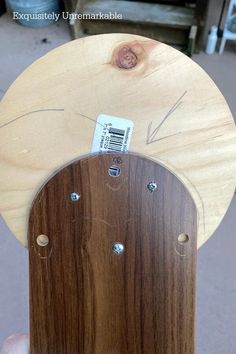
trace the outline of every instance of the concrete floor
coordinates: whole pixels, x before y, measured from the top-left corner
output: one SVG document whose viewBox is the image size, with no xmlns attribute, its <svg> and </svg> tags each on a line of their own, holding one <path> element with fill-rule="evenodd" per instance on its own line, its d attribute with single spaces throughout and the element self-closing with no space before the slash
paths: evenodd
<svg viewBox="0 0 236 354">
<path fill-rule="evenodd" d="M 213 236 L 198 252 L 198 280 L 197 303 L 197 354 L 236 354 L 236 255 L 236 239 L 235 235 L 236 225 L 236 199 L 235 197 L 222 223 Z M 0 345 L 4 338 L 13 333 L 28 331 L 28 288 L 27 251 L 15 240 L 2 220 L 0 222 Z M 58 23 L 42 29 L 28 29 L 13 23 L 9 15 L 4 15 L 0 20 L 0 98 L 8 87 L 23 70 L 36 59 L 55 47 L 70 40 L 67 24 L 61 21 Z M 236 116 L 236 44 L 228 44 L 224 55 L 207 56 L 203 53 L 194 56 L 194 60 L 206 70 L 223 92 L 235 116 Z M 47 42 L 41 40 L 47 38 Z"/>
</svg>

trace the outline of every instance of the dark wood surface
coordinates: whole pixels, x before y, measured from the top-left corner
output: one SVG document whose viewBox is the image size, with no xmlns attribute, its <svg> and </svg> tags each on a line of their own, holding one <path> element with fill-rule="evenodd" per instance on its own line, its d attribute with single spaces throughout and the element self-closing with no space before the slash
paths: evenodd
<svg viewBox="0 0 236 354">
<path fill-rule="evenodd" d="M 185 7 L 148 3 L 134 1 L 136 2 L 121 0 L 118 1 L 114 0 L 93 0 L 85 2 L 83 10 L 84 13 L 89 13 L 95 14 L 100 12 L 105 13 L 110 11 L 107 9 L 112 9 L 112 12 L 122 14 L 122 21 L 137 23 L 142 24 L 147 24 L 159 26 L 179 28 L 185 29 L 189 29 L 193 23 L 194 11 L 193 9 Z"/>
<path fill-rule="evenodd" d="M 91 1 L 85 1 L 82 9 L 80 10 L 84 13 L 88 13 L 92 14 L 101 12 L 102 13 L 107 13 L 110 11 L 122 14 L 123 19 L 117 20 L 90 20 L 76 21 L 74 27 L 80 25 L 82 31 L 87 34 L 116 33 L 128 33 L 141 35 L 176 46 L 184 51 L 187 47 L 189 34 L 191 26 L 194 24 L 194 10 L 190 8 L 146 2 L 107 0 L 93 0 Z"/>
<path fill-rule="evenodd" d="M 29 225 L 30 293 L 30 310 L 31 354 L 194 354 L 195 284 L 197 227 L 197 217 L 195 205 L 184 185 L 168 170 L 147 158 L 129 154 L 104 154 L 84 158 L 65 167 L 49 180 L 36 197 L 31 210 Z M 112 247 L 115 242 L 123 243 L 125 250 L 121 255 L 114 254 Z M 122 173 L 117 177 L 111 177 L 108 172 L 111 165 L 119 166 Z M 40 234 L 48 235 L 49 243 L 44 247 L 38 245 L 37 238 Z M 152 180 L 158 184 L 157 190 L 151 193 L 146 186 Z M 77 202 L 70 201 L 70 193 L 76 191 L 81 197 Z M 186 242 L 178 242 L 178 236 L 183 233 L 189 236 Z"/>
<path fill-rule="evenodd" d="M 129 1 L 125 0 L 72 0 L 68 1 L 64 1 L 66 10 L 72 13 L 76 12 L 81 13 L 88 13 L 92 14 L 101 12 L 104 13 L 115 12 L 123 14 L 123 20 L 85 20 L 81 21 L 77 20 L 71 27 L 73 38 L 79 38 L 85 34 L 116 33 L 128 33 L 137 34 L 158 40 L 171 45 L 185 52 L 186 54 L 191 55 L 193 49 L 198 52 L 203 46 L 206 41 L 206 34 L 209 30 L 209 18 L 212 12 L 216 12 L 217 6 L 214 7 L 214 11 L 209 11 L 208 6 L 209 0 L 192 0 L 186 1 L 172 0 L 133 0 Z M 189 36 L 192 26 L 196 26 L 197 30 L 195 41 Z M 217 11 L 222 12 L 220 7 Z"/>
</svg>

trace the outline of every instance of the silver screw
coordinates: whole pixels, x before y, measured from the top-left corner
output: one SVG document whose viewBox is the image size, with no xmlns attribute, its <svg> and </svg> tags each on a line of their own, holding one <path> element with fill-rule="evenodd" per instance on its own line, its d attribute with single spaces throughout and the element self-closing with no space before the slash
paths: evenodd
<svg viewBox="0 0 236 354">
<path fill-rule="evenodd" d="M 111 177 L 118 177 L 121 173 L 121 168 L 119 166 L 113 165 L 109 168 L 108 172 Z"/>
<path fill-rule="evenodd" d="M 70 195 L 70 197 L 71 201 L 75 202 L 79 200 L 80 199 L 80 195 L 78 193 L 74 192 L 73 191 Z"/>
<path fill-rule="evenodd" d="M 49 239 L 47 235 L 42 234 L 38 236 L 36 240 L 38 245 L 42 247 L 44 247 L 48 245 L 49 241 Z"/>
<path fill-rule="evenodd" d="M 115 243 L 114 245 L 113 243 L 112 249 L 115 254 L 119 255 L 123 253 L 125 248 L 124 249 L 124 245 L 120 243 Z"/>
<path fill-rule="evenodd" d="M 152 181 L 148 183 L 147 187 L 150 192 L 154 192 L 157 188 L 157 183 L 153 181 Z"/>
</svg>

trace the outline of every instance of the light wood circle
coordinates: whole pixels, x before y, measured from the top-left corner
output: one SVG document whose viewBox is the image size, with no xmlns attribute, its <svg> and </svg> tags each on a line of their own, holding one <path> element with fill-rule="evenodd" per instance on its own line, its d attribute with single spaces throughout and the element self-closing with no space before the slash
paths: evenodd
<svg viewBox="0 0 236 354">
<path fill-rule="evenodd" d="M 224 98 L 212 80 L 196 63 L 178 51 L 166 45 L 143 37 L 126 34 L 110 34 L 106 35 L 93 36 L 73 41 L 54 50 L 38 60 L 22 73 L 12 85 L 0 103 L 0 208 L 2 216 L 15 236 L 26 246 L 27 242 L 27 226 L 30 206 L 38 190 L 54 171 L 70 161 L 90 152 L 96 123 L 97 116 L 102 113 L 131 120 L 135 123 L 129 151 L 143 154 L 163 164 L 179 177 L 190 191 L 196 203 L 199 215 L 199 225 L 198 246 L 202 245 L 213 233 L 225 214 L 234 192 L 236 171 L 236 132 L 233 118 Z"/>
</svg>

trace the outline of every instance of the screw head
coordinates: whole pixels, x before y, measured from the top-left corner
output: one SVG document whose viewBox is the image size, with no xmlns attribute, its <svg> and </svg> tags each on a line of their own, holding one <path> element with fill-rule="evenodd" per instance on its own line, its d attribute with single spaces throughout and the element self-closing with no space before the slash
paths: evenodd
<svg viewBox="0 0 236 354">
<path fill-rule="evenodd" d="M 123 253 L 125 248 L 123 244 L 116 242 L 118 243 L 113 244 L 112 249 L 112 250 L 115 254 L 120 255 Z"/>
<path fill-rule="evenodd" d="M 70 195 L 70 197 L 71 201 L 75 202 L 79 200 L 80 199 L 80 195 L 78 193 L 74 192 L 73 191 Z"/>
<path fill-rule="evenodd" d="M 113 165 L 109 168 L 108 172 L 111 177 L 118 177 L 121 173 L 121 168 L 119 166 Z"/>
<path fill-rule="evenodd" d="M 150 181 L 147 186 L 147 187 L 150 192 L 154 192 L 157 188 L 158 187 L 156 182 L 154 181 Z"/>
<path fill-rule="evenodd" d="M 42 234 L 38 236 L 36 240 L 37 244 L 42 247 L 44 247 L 48 245 L 49 241 L 49 239 L 47 235 Z"/>
</svg>

